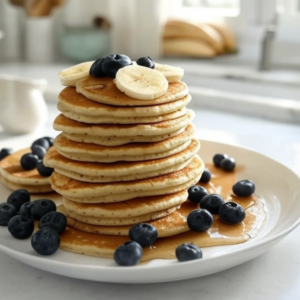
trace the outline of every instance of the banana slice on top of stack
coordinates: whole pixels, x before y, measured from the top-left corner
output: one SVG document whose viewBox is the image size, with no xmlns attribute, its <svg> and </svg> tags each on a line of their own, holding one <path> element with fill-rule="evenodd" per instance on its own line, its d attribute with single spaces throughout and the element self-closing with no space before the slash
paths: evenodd
<svg viewBox="0 0 300 300">
<path fill-rule="evenodd" d="M 180 215 L 183 205 L 187 200 L 187 189 L 198 182 L 204 169 L 204 164 L 199 155 L 200 143 L 195 137 L 195 129 L 192 123 L 194 113 L 186 107 L 191 99 L 186 84 L 181 81 L 184 69 L 156 63 L 149 57 L 143 57 L 134 62 L 126 55 L 117 54 L 86 63 L 80 64 L 62 71 L 59 75 L 62 85 L 68 85 L 59 94 L 58 107 L 61 113 L 54 121 L 54 129 L 61 132 L 54 141 L 54 146 L 44 158 L 44 165 L 55 169 L 50 179 L 51 187 L 64 198 L 62 210 L 67 216 L 71 227 L 75 230 L 91 232 L 113 235 L 128 235 L 128 227 L 141 222 L 151 222 L 165 219 L 166 222 L 157 222 L 157 227 L 159 237 L 169 236 L 189 230 L 186 221 L 186 212 Z M 85 251 L 73 248 L 68 239 L 64 239 L 61 247 L 70 251 L 87 253 L 97 255 L 93 250 Z M 173 220 L 171 226 L 164 226 L 169 219 Z"/>
</svg>

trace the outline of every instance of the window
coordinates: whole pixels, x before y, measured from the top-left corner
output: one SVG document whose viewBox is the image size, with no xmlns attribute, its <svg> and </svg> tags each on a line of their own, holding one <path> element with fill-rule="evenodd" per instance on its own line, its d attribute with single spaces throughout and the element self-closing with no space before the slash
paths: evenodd
<svg viewBox="0 0 300 300">
<path fill-rule="evenodd" d="M 175 14 L 191 15 L 203 16 L 207 15 L 214 16 L 222 16 L 231 17 L 238 16 L 240 12 L 240 0 L 179 0 L 174 2 L 175 10 Z"/>
</svg>

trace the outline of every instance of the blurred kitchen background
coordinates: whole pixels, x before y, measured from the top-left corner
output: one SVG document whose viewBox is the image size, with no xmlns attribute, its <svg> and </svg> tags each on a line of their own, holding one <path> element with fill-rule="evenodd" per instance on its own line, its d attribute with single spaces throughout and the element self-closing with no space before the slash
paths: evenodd
<svg viewBox="0 0 300 300">
<path fill-rule="evenodd" d="M 300 68 L 300 58 L 298 54 L 300 49 L 300 0 L 294 0 L 129 0 L 87 0 L 0 0 L 0 61 L 27 61 L 35 63 L 49 63 L 66 60 L 80 61 L 91 60 L 108 53 L 121 52 L 136 57 L 147 54 L 155 58 L 167 56 L 174 56 L 204 58 L 215 58 L 219 56 L 226 59 L 223 54 L 232 54 L 230 59 L 245 63 L 259 63 L 264 45 L 273 60 L 265 68 L 275 65 L 296 68 Z"/>
<path fill-rule="evenodd" d="M 149 56 L 158 61 L 180 66 L 185 69 L 185 81 L 189 85 L 191 93 L 199 105 L 213 108 L 280 120 L 300 123 L 300 0 L 121 0 L 0 0 L 0 73 L 16 74 L 29 77 L 45 77 L 49 83 L 45 93 L 46 98 L 55 98 L 59 88 L 59 83 L 53 72 L 80 62 L 91 60 L 113 53 L 123 53 L 129 55 L 133 60 L 143 56 Z"/>
</svg>

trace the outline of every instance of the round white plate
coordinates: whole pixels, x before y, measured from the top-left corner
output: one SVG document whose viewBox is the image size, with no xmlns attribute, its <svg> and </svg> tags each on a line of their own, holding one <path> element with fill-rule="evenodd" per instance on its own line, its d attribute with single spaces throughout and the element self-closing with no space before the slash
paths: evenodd
<svg viewBox="0 0 300 300">
<path fill-rule="evenodd" d="M 116 265 L 113 260 L 90 257 L 58 250 L 54 255 L 47 257 L 37 255 L 31 247 L 29 239 L 24 241 L 13 239 L 5 227 L 0 227 L 0 250 L 12 257 L 24 263 L 43 270 L 70 277 L 96 281 L 122 283 L 150 283 L 179 280 L 203 276 L 224 270 L 252 259 L 265 252 L 273 245 L 278 242 L 298 225 L 300 221 L 299 213 L 300 209 L 300 178 L 285 166 L 265 156 L 245 148 L 203 140 L 200 155 L 207 162 L 211 162 L 214 153 L 226 153 L 236 159 L 237 164 L 244 165 L 244 171 L 238 174 L 239 179 L 252 179 L 256 184 L 256 193 L 266 199 L 268 212 L 268 219 L 262 232 L 255 238 L 242 244 L 229 246 L 203 248 L 203 259 L 181 263 L 174 260 L 154 260 L 142 265 L 131 267 L 121 267 Z M 5 201 L 10 191 L 0 184 L 1 201 Z M 1 142 L 0 147 L 10 147 Z"/>
</svg>

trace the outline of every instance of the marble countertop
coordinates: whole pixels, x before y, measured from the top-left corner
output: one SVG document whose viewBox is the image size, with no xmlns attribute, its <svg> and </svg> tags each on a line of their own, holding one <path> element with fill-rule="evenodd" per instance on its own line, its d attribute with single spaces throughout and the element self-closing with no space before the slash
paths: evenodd
<svg viewBox="0 0 300 300">
<path fill-rule="evenodd" d="M 256 300 L 283 300 L 300 299 L 300 228 L 298 227 L 266 253 L 248 262 L 224 271 L 208 276 L 176 282 L 134 285 L 94 282 L 68 278 L 39 270 L 19 262 L 0 252 L 1 279 L 0 283 L 1 299 L 10 300 L 20 299 L 24 300 L 39 299 L 49 300 L 56 299 L 70 300 L 95 299 L 139 299 L 143 300 L 158 299 L 168 300 L 191 299 Z M 273 119 L 261 118 L 254 115 L 235 114 L 211 108 L 204 108 L 198 105 L 190 105 L 195 111 L 196 116 L 193 122 L 197 128 L 199 138 L 239 145 L 253 149 L 283 163 L 300 176 L 300 125 L 292 122 L 280 122 Z M 46 126 L 39 132 L 35 133 L 36 136 L 49 135 L 53 136 L 57 134 L 52 128 L 52 121 L 58 113 L 55 102 L 48 102 L 49 115 Z M 0 140 L 8 139 L 11 135 L 0 131 Z M 55 72 L 57 68 L 47 69 L 48 73 Z M 35 72 L 30 72 L 31 76 L 35 77 Z M 23 74 L 27 73 L 22 69 Z"/>
</svg>

